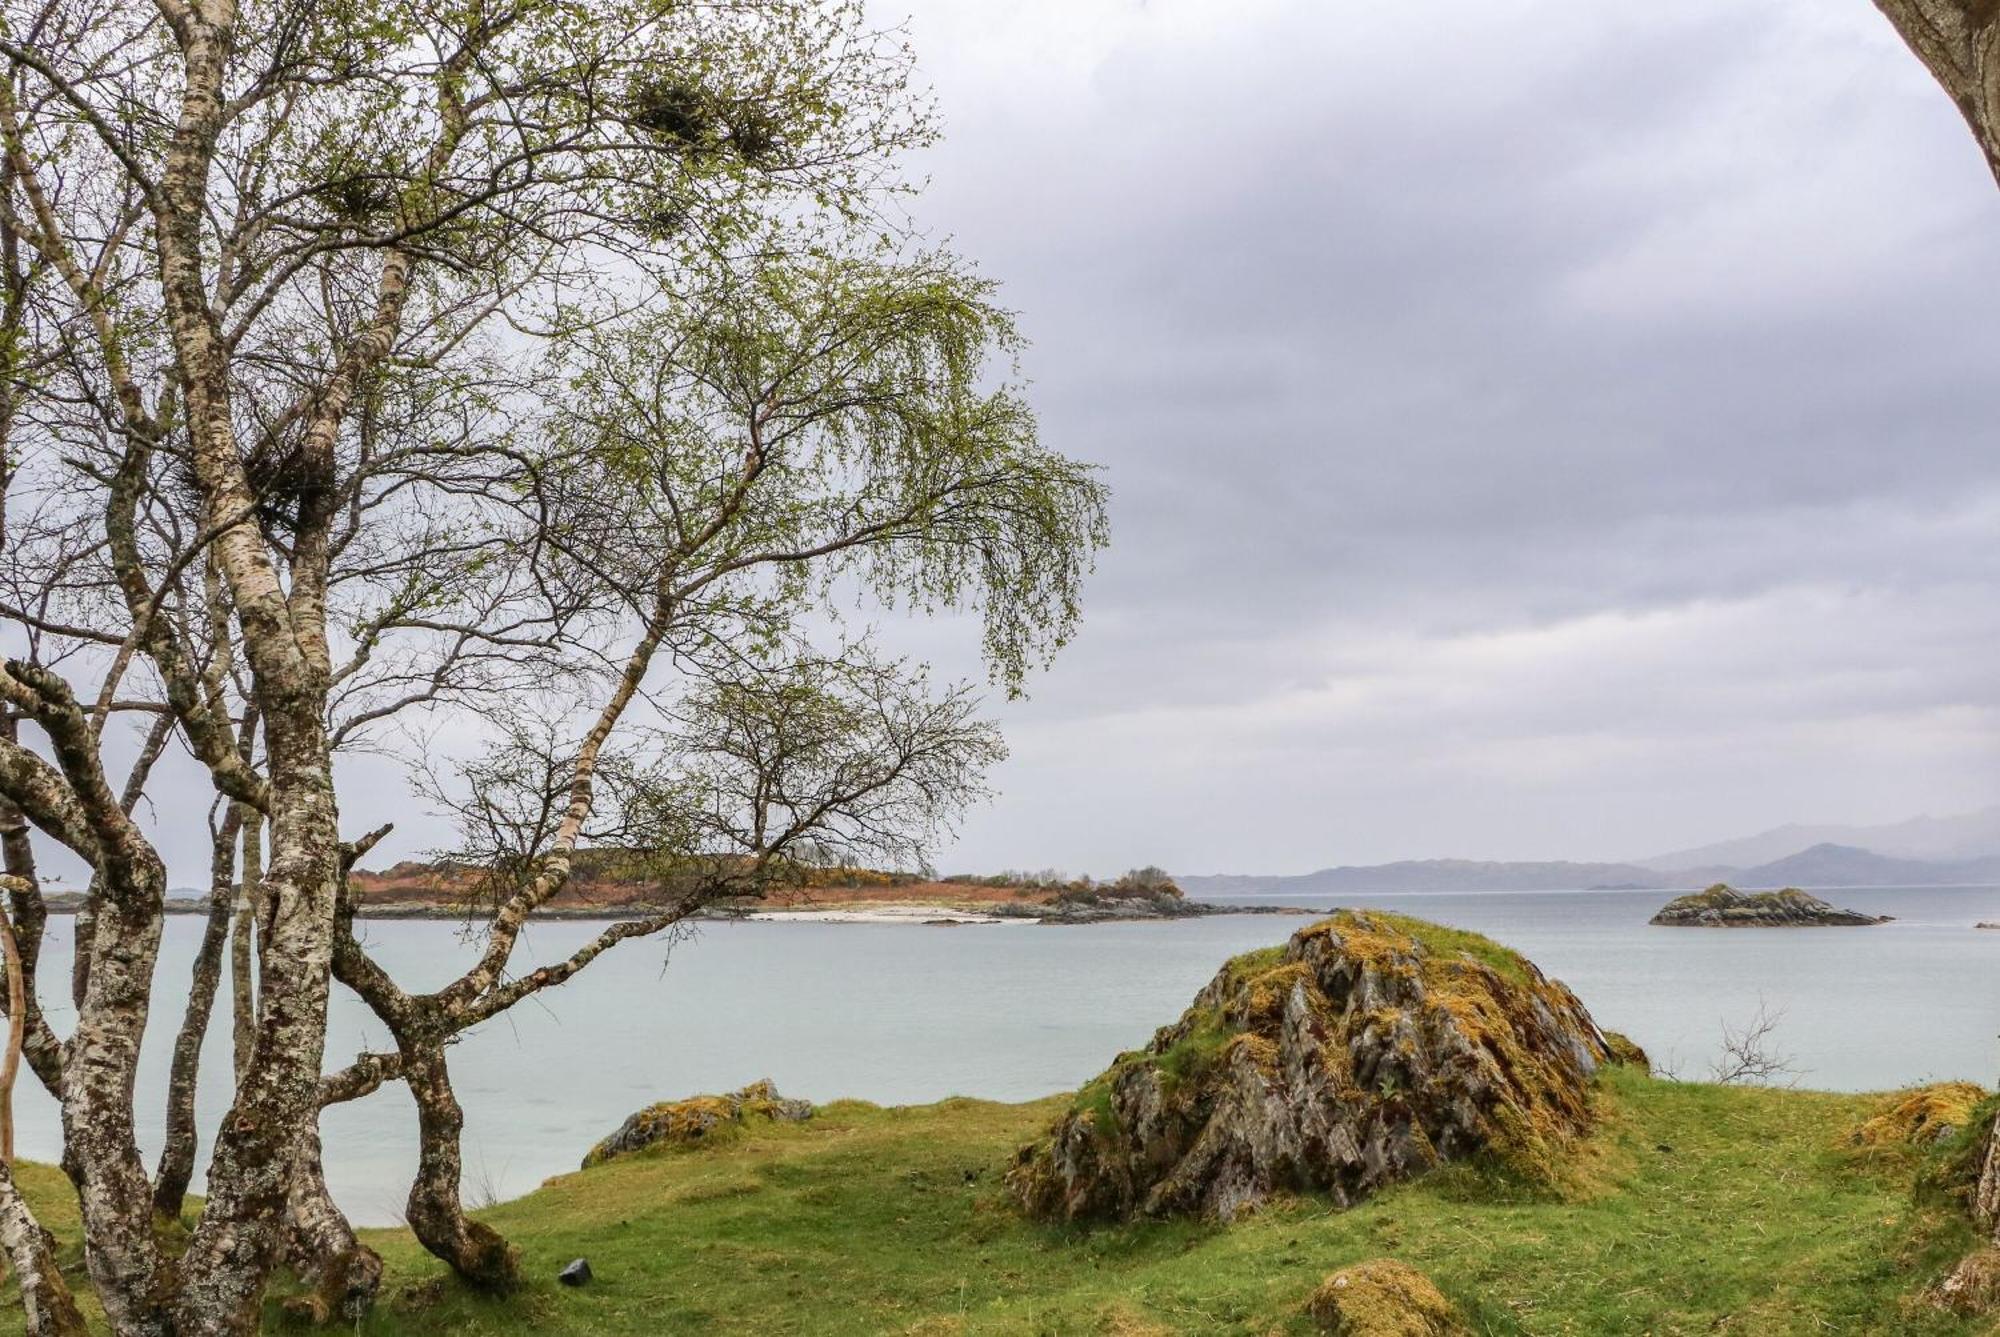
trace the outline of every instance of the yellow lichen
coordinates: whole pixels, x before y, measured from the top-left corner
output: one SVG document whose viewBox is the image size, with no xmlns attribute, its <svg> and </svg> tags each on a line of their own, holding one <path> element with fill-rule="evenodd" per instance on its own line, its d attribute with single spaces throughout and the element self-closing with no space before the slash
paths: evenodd
<svg viewBox="0 0 2000 1337">
<path fill-rule="evenodd" d="M 1863 1148 L 1934 1145 L 1967 1125 L 1987 1091 L 1968 1082 L 1944 1082 L 1901 1091 L 1890 1097 L 1876 1113 L 1849 1132 L 1845 1140 L 1849 1146 Z"/>
<path fill-rule="evenodd" d="M 1391 1259 L 1375 1259 L 1353 1265 L 1329 1276 L 1312 1295 L 1306 1310 L 1317 1331 L 1335 1337 L 1457 1337 L 1470 1331 L 1448 1299 L 1418 1270 Z"/>
</svg>

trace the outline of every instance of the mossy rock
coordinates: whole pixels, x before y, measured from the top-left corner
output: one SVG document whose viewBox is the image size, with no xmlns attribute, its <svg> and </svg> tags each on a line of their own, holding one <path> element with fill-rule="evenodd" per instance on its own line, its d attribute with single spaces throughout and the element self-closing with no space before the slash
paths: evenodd
<svg viewBox="0 0 2000 1337">
<path fill-rule="evenodd" d="M 748 1121 L 799 1122 L 811 1117 L 813 1109 L 809 1102 L 781 1097 L 771 1082 L 764 1079 L 730 1094 L 697 1096 L 678 1101 L 657 1103 L 634 1113 L 612 1134 L 595 1145 L 582 1161 L 586 1170 L 612 1158 L 656 1146 L 687 1147 L 711 1144 L 736 1134 Z"/>
<path fill-rule="evenodd" d="M 1931 1147 L 1941 1145 L 1970 1124 L 1989 1092 L 1968 1082 L 1944 1082 L 1904 1090 L 1891 1096 L 1877 1112 L 1851 1130 L 1846 1139 L 1849 1146 L 1860 1148 L 1880 1148 L 1902 1146 Z"/>
<path fill-rule="evenodd" d="M 1609 1054 L 1609 1062 L 1635 1068 L 1648 1074 L 1652 1071 L 1649 1057 L 1642 1047 L 1621 1032 L 1606 1030 L 1601 1032 Z"/>
<path fill-rule="evenodd" d="M 1054 1220 L 1120 1219 L 1138 1215 L 1194 1214 L 1226 1219 L 1278 1193 L 1318 1189 L 1344 1203 L 1448 1161 L 1488 1154 L 1532 1178 L 1556 1181 L 1571 1145 L 1592 1126 L 1592 1078 L 1613 1050 L 1576 997 L 1517 954 L 1479 936 L 1385 913 L 1344 911 L 1299 931 L 1285 944 L 1227 962 L 1180 1019 L 1084 1087 L 1047 1137 L 1022 1149 L 1008 1177 L 1012 1190 L 1031 1215 Z"/>
<path fill-rule="evenodd" d="M 1312 1295 L 1306 1310 L 1317 1332 L 1335 1337 L 1454 1337 L 1471 1332 L 1450 1302 L 1422 1272 L 1392 1259 L 1374 1259 L 1332 1273 Z"/>
<path fill-rule="evenodd" d="M 2000 1249 L 1985 1244 L 1969 1254 L 1925 1293 L 1937 1307 L 1962 1316 L 1985 1316 L 2000 1311 Z"/>
</svg>

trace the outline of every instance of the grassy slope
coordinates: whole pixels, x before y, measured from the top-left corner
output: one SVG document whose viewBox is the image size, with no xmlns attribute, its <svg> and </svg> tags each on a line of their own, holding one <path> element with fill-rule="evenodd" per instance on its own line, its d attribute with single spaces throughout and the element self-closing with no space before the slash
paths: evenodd
<svg viewBox="0 0 2000 1337">
<path fill-rule="evenodd" d="M 961 1100 L 906 1110 L 837 1103 L 804 1127 L 763 1127 L 726 1146 L 635 1157 L 562 1179 L 484 1216 L 522 1246 L 534 1286 L 506 1304 L 464 1296 L 401 1231 L 372 1233 L 391 1270 L 384 1305 L 364 1330 L 377 1334 L 628 1333 L 1262 1333 L 1304 1331 L 1296 1313 L 1328 1270 L 1370 1256 L 1391 1255 L 1427 1271 L 1485 1331 L 1544 1333 L 1914 1333 L 1970 1331 L 1905 1299 L 1967 1246 L 1969 1232 L 1946 1211 L 1913 1207 L 1910 1156 L 1869 1163 L 1832 1148 L 1840 1133 L 1880 1105 L 1877 1098 L 1671 1084 L 1615 1069 L 1607 1079 L 1608 1124 L 1569 1202 L 1535 1197 L 1461 1166 L 1341 1213 L 1304 1198 L 1226 1228 L 1171 1222 L 1072 1233 L 1024 1223 L 1002 1201 L 999 1179 L 1012 1151 L 1056 1113 L 1060 1100 L 1016 1107 Z M 58 1232 L 74 1239 L 74 1213 L 52 1171 L 25 1176 Z M 555 1287 L 552 1273 L 577 1254 L 588 1255 L 599 1279 L 583 1291 Z"/>
</svg>

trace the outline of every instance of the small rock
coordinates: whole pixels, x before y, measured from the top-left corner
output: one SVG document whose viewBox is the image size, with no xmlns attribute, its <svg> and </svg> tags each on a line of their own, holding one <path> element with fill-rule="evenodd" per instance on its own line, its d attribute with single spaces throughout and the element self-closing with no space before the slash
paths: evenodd
<svg viewBox="0 0 2000 1337">
<path fill-rule="evenodd" d="M 752 1119 L 773 1122 L 800 1122 L 811 1118 L 814 1109 L 808 1101 L 781 1097 L 767 1078 L 726 1095 L 708 1095 L 652 1105 L 631 1115 L 620 1127 L 594 1147 L 581 1164 L 588 1170 L 614 1157 L 658 1144 L 689 1146 L 707 1142 L 713 1134 L 733 1131 Z"/>
<path fill-rule="evenodd" d="M 1390 1259 L 1374 1259 L 1331 1274 L 1310 1299 L 1307 1312 L 1317 1331 L 1330 1337 L 1457 1337 L 1470 1331 L 1451 1304 L 1420 1271 Z"/>
<path fill-rule="evenodd" d="M 572 1261 L 559 1272 L 558 1279 L 561 1284 L 573 1287 L 583 1286 L 593 1279 L 593 1272 L 586 1258 L 581 1257 Z"/>
</svg>

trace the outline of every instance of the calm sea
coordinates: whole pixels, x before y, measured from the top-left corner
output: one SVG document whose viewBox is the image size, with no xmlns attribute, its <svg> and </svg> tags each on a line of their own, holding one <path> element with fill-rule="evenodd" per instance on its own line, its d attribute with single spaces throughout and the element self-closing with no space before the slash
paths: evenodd
<svg viewBox="0 0 2000 1337">
<path fill-rule="evenodd" d="M 591 1144 L 641 1104 L 771 1077 L 787 1095 L 909 1103 L 960 1094 L 1015 1101 L 1075 1087 L 1175 1015 L 1229 954 L 1279 941 L 1305 921 L 1288 917 L 1229 916 L 1165 924 L 935 927 L 779 923 L 711 924 L 680 944 L 625 943 L 566 986 L 487 1025 L 454 1048 L 453 1071 L 467 1118 L 468 1197 L 517 1195 L 576 1164 Z M 1980 919 L 2000 920 L 2000 887 L 1826 892 L 1835 903 L 1899 917 L 1881 928 L 1702 931 L 1649 928 L 1659 891 L 1378 895 L 1367 903 L 1487 933 L 1517 948 L 1576 990 L 1603 1025 L 1628 1032 L 1658 1060 L 1698 1079 L 1715 1053 L 1724 1023 L 1745 1022 L 1761 1005 L 1781 1014 L 1773 1046 L 1793 1059 L 1803 1086 L 1862 1091 L 1946 1077 L 1993 1083 L 2000 1070 L 2000 931 L 1974 931 Z M 359 1222 L 386 1223 L 398 1214 L 415 1158 L 413 1106 L 393 1084 L 369 1099 L 327 1113 L 327 1165 L 337 1197 Z M 442 984 L 469 954 L 451 923 L 379 921 L 364 925 L 371 947 L 407 987 Z M 141 1141 L 154 1150 L 178 1006 L 155 1014 L 141 1078 Z M 60 1149 L 56 1108 L 24 1070 L 18 1097 L 21 1155 L 52 1160 Z M 337 998 L 328 1065 L 388 1039 L 350 997 Z M 198 1104 L 209 1127 L 228 1103 L 227 1020 L 211 1032 Z M 193 916 L 172 918 L 161 968 L 163 999 L 182 989 L 201 926 Z M 539 926 L 526 942 L 535 959 L 559 958 L 594 928 L 574 922 Z M 70 919 L 52 920 L 45 979 L 67 980 Z"/>
</svg>

